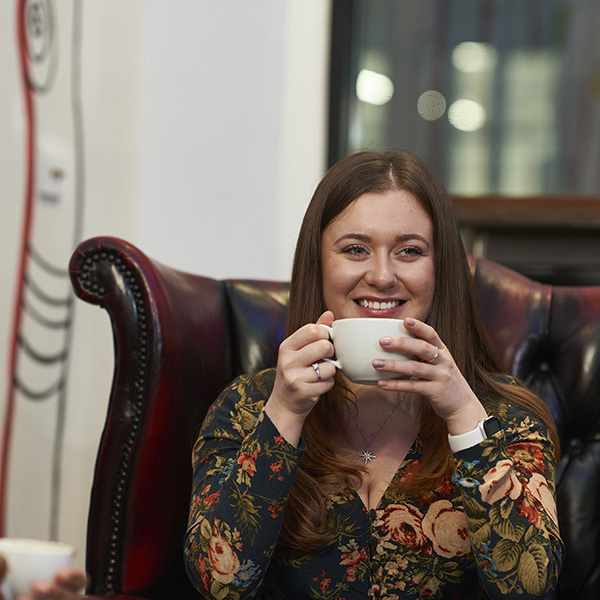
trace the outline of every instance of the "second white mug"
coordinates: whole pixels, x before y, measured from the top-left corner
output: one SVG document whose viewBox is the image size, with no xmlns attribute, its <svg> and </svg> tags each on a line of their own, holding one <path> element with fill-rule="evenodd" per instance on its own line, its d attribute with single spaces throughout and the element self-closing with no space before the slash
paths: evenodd
<svg viewBox="0 0 600 600">
<path fill-rule="evenodd" d="M 8 571 L 6 578 L 2 585 L 2 591 L 6 600 L 10 600 L 20 594 L 29 594 L 31 585 L 34 581 L 42 579 L 52 580 L 56 572 L 60 567 L 70 565 L 73 559 L 75 551 L 72 545 L 56 542 L 39 540 L 15 538 L 0 538 L 0 554 L 6 559 Z"/>
</svg>

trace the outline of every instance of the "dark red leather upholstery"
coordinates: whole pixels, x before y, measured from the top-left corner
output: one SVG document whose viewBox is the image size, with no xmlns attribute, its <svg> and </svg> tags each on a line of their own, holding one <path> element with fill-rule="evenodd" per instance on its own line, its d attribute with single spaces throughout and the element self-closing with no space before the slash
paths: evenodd
<svg viewBox="0 0 600 600">
<path fill-rule="evenodd" d="M 188 582 L 183 568 L 182 541 L 186 525 L 191 472 L 191 448 L 205 412 L 221 389 L 238 373 L 256 371 L 275 363 L 277 348 L 283 336 L 288 290 L 288 283 L 252 281 L 219 281 L 174 270 L 147 258 L 140 250 L 122 240 L 106 237 L 87 240 L 75 250 L 69 267 L 76 295 L 108 310 L 114 333 L 115 371 L 105 428 L 99 450 L 89 512 L 87 568 L 91 576 L 89 594 L 126 594 L 143 598 L 181 600 L 198 597 Z M 563 454 L 558 473 L 559 518 L 568 550 L 558 590 L 552 598 L 586 600 L 600 598 L 600 288 L 563 288 L 540 285 L 489 261 L 472 259 L 471 264 L 486 323 L 509 369 L 536 389 L 554 413 L 562 437 Z"/>
</svg>

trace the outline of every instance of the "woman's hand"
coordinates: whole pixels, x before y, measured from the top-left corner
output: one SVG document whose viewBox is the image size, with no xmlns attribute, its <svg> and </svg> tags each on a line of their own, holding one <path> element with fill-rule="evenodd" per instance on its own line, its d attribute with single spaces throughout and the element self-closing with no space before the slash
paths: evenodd
<svg viewBox="0 0 600 600">
<path fill-rule="evenodd" d="M 333 321 L 333 312 L 327 311 L 319 317 L 316 324 L 307 324 L 299 329 L 282 342 L 279 349 L 276 377 L 272 393 L 264 410 L 286 440 L 293 445 L 298 445 L 303 424 L 306 417 L 318 402 L 319 398 L 333 387 L 334 383 L 335 366 L 328 362 L 318 362 L 325 358 L 333 356 L 334 351 L 327 330 L 319 324 L 330 325 Z"/>
<path fill-rule="evenodd" d="M 84 589 L 86 584 L 86 577 L 85 573 L 70 567 L 63 567 L 56 574 L 54 581 L 49 581 L 41 580 L 33 583 L 30 597 L 25 596 L 22 600 L 76 600 L 81 598 L 81 593 Z"/>
<path fill-rule="evenodd" d="M 449 434 L 458 435 L 475 429 L 479 421 L 488 415 L 456 365 L 452 356 L 435 330 L 430 326 L 416 319 L 408 318 L 404 320 L 405 329 L 414 337 L 397 337 L 383 338 L 380 342 L 383 348 L 414 356 L 416 360 L 375 360 L 373 365 L 377 370 L 394 372 L 407 377 L 403 379 L 393 379 L 379 380 L 378 385 L 383 389 L 417 393 L 426 399 L 437 414 L 447 422 Z"/>
</svg>

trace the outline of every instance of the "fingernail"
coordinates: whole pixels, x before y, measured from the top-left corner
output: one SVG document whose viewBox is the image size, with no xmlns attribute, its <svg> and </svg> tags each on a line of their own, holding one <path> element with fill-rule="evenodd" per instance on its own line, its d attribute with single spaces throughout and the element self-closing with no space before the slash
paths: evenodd
<svg viewBox="0 0 600 600">
<path fill-rule="evenodd" d="M 381 359 L 374 359 L 372 365 L 376 368 L 381 368 L 385 366 L 385 360 Z"/>
<path fill-rule="evenodd" d="M 384 337 L 380 339 L 380 344 L 383 345 L 387 345 L 391 344 L 391 337 Z"/>
<path fill-rule="evenodd" d="M 415 325 L 416 321 L 412 318 L 409 317 L 404 320 L 404 321 L 407 325 L 411 326 Z"/>
</svg>

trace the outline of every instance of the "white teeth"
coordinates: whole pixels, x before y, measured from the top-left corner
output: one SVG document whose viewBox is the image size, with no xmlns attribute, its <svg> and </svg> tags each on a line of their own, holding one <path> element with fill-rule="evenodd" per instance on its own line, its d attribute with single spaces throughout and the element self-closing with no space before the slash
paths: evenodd
<svg viewBox="0 0 600 600">
<path fill-rule="evenodd" d="M 361 307 L 377 310 L 384 310 L 394 308 L 400 305 L 401 303 L 400 301 L 378 302 L 380 301 L 370 301 L 363 299 L 357 301 Z"/>
</svg>

